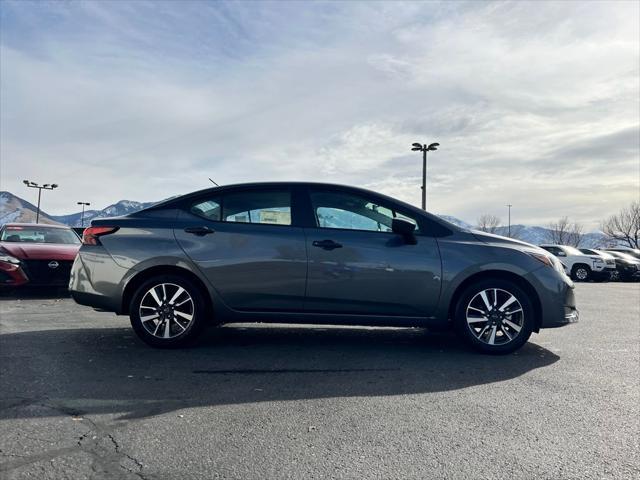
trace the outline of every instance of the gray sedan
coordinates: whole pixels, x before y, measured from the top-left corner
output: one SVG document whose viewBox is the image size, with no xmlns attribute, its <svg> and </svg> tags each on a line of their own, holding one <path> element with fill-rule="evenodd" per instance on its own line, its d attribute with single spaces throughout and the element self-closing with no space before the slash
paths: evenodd
<svg viewBox="0 0 640 480">
<path fill-rule="evenodd" d="M 422 210 L 392 198 L 359 188 L 318 183 L 258 183 L 219 187 L 188 194 L 123 217 L 95 220 L 84 233 L 82 246 L 72 268 L 70 290 L 77 303 L 130 316 L 132 327 L 142 340 L 154 347 L 181 347 L 193 341 L 206 325 L 240 321 L 440 328 L 452 326 L 469 345 L 481 352 L 503 354 L 519 349 L 539 329 L 566 325 L 578 320 L 572 284 L 557 259 L 544 250 L 513 239 L 462 229 Z"/>
</svg>

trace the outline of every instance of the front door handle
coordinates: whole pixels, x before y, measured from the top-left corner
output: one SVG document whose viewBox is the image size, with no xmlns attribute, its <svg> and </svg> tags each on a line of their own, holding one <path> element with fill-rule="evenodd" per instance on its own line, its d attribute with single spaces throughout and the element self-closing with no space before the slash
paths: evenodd
<svg viewBox="0 0 640 480">
<path fill-rule="evenodd" d="M 202 226 L 198 227 L 188 227 L 183 230 L 187 233 L 190 233 L 199 236 L 204 236 L 208 234 L 211 234 L 215 232 L 214 230 L 207 226 Z"/>
<path fill-rule="evenodd" d="M 332 240 L 324 240 L 320 241 L 313 241 L 312 244 L 313 246 L 321 248 L 325 250 L 332 250 L 338 248 L 342 248 L 342 244 L 335 242 Z"/>
</svg>

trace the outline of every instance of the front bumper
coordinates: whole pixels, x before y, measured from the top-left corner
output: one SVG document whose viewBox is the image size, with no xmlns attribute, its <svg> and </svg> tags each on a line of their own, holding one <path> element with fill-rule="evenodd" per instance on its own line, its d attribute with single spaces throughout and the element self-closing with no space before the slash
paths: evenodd
<svg viewBox="0 0 640 480">
<path fill-rule="evenodd" d="M 572 324 L 579 321 L 579 312 L 576 305 L 573 282 L 566 276 L 548 267 L 543 267 L 530 273 L 526 276 L 527 280 L 534 286 L 539 300 L 539 316 L 537 324 L 537 328 L 556 328 Z"/>
<path fill-rule="evenodd" d="M 29 281 L 29 279 L 24 272 L 20 265 L 6 262 L 0 262 L 0 286 L 11 287 L 19 286 L 27 284 Z"/>
</svg>

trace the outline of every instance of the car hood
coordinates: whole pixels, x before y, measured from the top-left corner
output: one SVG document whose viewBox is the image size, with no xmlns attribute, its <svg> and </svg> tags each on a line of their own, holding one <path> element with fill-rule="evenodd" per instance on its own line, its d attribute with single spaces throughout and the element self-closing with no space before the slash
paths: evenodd
<svg viewBox="0 0 640 480">
<path fill-rule="evenodd" d="M 7 242 L 0 242 L 0 249 L 12 256 L 21 260 L 67 260 L 74 260 L 75 257 L 81 245 L 55 244 L 35 244 Z"/>
<path fill-rule="evenodd" d="M 491 244 L 505 244 L 509 246 L 518 247 L 526 247 L 530 249 L 543 250 L 539 247 L 529 243 L 511 238 L 476 230 L 471 230 L 471 233 L 480 241 Z"/>
</svg>

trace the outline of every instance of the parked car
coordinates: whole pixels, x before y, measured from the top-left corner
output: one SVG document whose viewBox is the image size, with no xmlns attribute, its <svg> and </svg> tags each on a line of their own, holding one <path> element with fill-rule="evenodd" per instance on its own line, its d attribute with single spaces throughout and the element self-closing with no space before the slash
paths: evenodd
<svg viewBox="0 0 640 480">
<path fill-rule="evenodd" d="M 67 286 L 69 281 L 71 266 L 80 247 L 80 238 L 68 227 L 64 226 L 22 223 L 10 223 L 0 227 L 0 286 L 8 286 L 15 287 L 24 285 L 37 286 Z"/>
<path fill-rule="evenodd" d="M 609 252 L 618 252 L 623 253 L 629 255 L 633 257 L 637 260 L 640 260 L 640 249 L 627 247 L 609 247 L 605 249 L 603 249 Z"/>
<path fill-rule="evenodd" d="M 634 257 L 626 253 L 615 251 L 606 251 L 610 254 L 615 257 L 617 269 L 616 274 L 613 278 L 615 280 L 628 281 L 640 279 L 640 261 Z"/>
<path fill-rule="evenodd" d="M 512 239 L 465 230 L 401 201 L 360 188 L 314 183 L 257 183 L 213 188 L 182 196 L 120 218 L 94 220 L 83 236 L 83 244 L 71 272 L 70 291 L 78 303 L 130 316 L 132 327 L 142 340 L 155 347 L 181 347 L 195 338 L 206 324 L 243 321 L 318 324 L 339 324 L 435 327 L 452 326 L 472 346 L 483 352 L 502 354 L 518 350 L 540 328 L 559 327 L 578 320 L 572 284 L 557 259 L 540 248 Z"/>
<path fill-rule="evenodd" d="M 569 272 L 572 279 L 578 281 L 587 281 L 591 279 L 608 279 L 610 272 L 603 258 L 599 255 L 588 255 L 583 253 L 575 247 L 563 245 L 544 244 L 539 246 L 558 257 Z"/>
<path fill-rule="evenodd" d="M 615 257 L 609 253 L 594 249 L 586 248 L 580 248 L 579 251 L 586 255 L 596 255 L 603 259 L 605 263 L 605 271 L 607 274 L 602 276 L 601 280 L 610 280 L 608 279 L 616 280 L 618 275 Z"/>
</svg>

